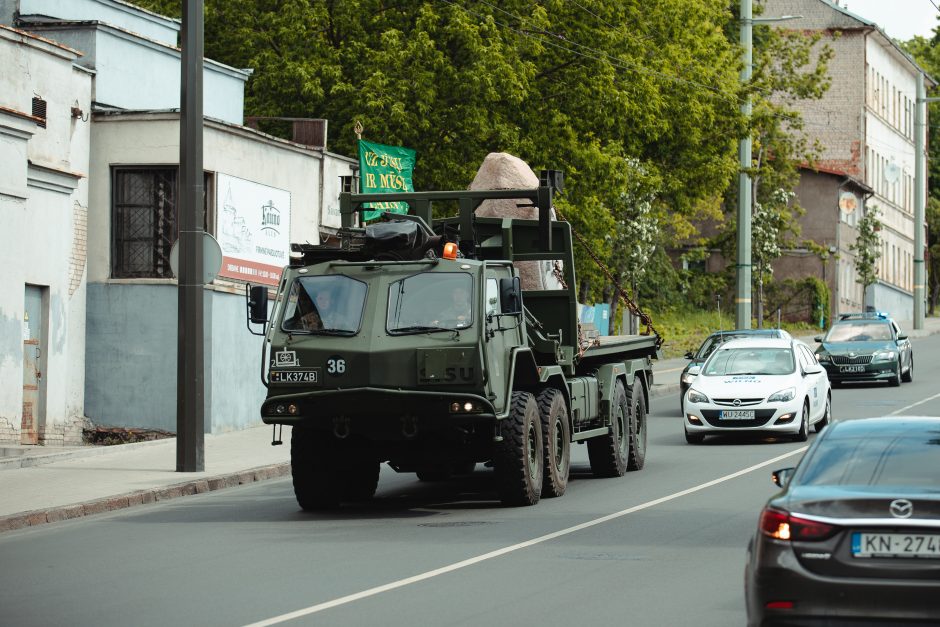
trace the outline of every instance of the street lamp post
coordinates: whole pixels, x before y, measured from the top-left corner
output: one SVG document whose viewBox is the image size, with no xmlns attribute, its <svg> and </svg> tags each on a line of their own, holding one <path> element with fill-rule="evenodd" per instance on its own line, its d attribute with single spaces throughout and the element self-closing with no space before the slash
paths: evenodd
<svg viewBox="0 0 940 627">
<path fill-rule="evenodd" d="M 751 292 L 752 270 L 751 229 L 752 197 L 752 182 L 748 171 L 752 164 L 752 141 L 749 128 L 739 143 L 739 186 L 737 220 L 736 309 L 736 328 L 749 329 L 751 325 Z M 753 24 L 782 21 L 801 18 L 801 15 L 754 19 L 752 15 L 752 0 L 740 0 L 740 43 L 743 49 L 743 65 L 740 77 L 742 85 L 747 85 L 752 75 L 752 50 Z M 740 110 L 746 120 L 750 120 L 752 109 L 750 95 L 746 94 Z"/>
<path fill-rule="evenodd" d="M 914 272 L 913 301 L 914 329 L 924 329 L 925 287 L 926 280 L 925 273 L 924 250 L 925 246 L 924 238 L 926 171 L 925 135 L 926 121 L 926 103 L 940 101 L 937 97 L 926 98 L 923 72 L 917 74 L 915 118 L 915 195 L 914 218 Z"/>
</svg>

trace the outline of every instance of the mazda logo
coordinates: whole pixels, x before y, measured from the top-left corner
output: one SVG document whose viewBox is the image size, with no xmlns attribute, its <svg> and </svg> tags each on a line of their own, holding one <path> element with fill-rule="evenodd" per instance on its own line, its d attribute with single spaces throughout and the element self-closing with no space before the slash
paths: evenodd
<svg viewBox="0 0 940 627">
<path fill-rule="evenodd" d="M 735 407 L 737 407 L 741 406 L 741 400 L 739 399 L 734 399 L 732 403 Z"/>
<path fill-rule="evenodd" d="M 897 518 L 910 518 L 913 513 L 913 505 L 908 499 L 898 499 L 891 502 L 889 506 L 889 511 L 891 515 Z"/>
</svg>

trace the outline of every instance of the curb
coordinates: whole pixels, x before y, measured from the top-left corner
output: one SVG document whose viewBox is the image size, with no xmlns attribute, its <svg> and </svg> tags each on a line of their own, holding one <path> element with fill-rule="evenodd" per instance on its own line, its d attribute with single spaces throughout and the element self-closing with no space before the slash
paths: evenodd
<svg viewBox="0 0 940 627">
<path fill-rule="evenodd" d="M 112 511 L 124 509 L 135 506 L 238 486 L 289 475 L 291 467 L 289 462 L 285 462 L 227 474 L 213 476 L 170 485 L 131 492 L 121 495 L 102 498 L 82 503 L 53 507 L 4 516 L 0 516 L 0 533 L 30 527 Z"/>
<path fill-rule="evenodd" d="M 0 459 L 0 471 L 11 469 L 24 468 L 93 456 L 118 452 L 123 452 L 164 443 L 168 440 L 175 441 L 175 437 L 140 442 L 112 445 L 89 445 L 67 450 L 57 451 L 53 448 L 36 454 L 25 455 Z"/>
</svg>

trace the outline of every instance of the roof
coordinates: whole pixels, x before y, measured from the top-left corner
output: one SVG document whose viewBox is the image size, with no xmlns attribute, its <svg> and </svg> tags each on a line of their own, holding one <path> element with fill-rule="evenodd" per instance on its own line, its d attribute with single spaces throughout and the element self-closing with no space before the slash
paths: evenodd
<svg viewBox="0 0 940 627">
<path fill-rule="evenodd" d="M 755 347 L 768 348 L 790 348 L 794 340 L 788 338 L 766 337 L 756 336 L 758 337 L 748 337 L 731 340 L 720 346 L 718 350 L 725 350 L 739 348 Z"/>
<path fill-rule="evenodd" d="M 773 338 L 781 336 L 783 334 L 790 335 L 785 330 L 774 328 L 769 329 L 750 329 L 724 330 L 713 332 L 710 336 L 720 336 L 722 337 L 730 335 L 741 336 L 752 336 Z"/>
</svg>

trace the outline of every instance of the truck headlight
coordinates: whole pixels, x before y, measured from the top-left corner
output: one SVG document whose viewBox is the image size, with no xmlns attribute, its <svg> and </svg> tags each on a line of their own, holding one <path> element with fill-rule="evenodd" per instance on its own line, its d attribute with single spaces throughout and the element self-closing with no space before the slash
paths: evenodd
<svg viewBox="0 0 940 627">
<path fill-rule="evenodd" d="M 787 402 L 792 400 L 795 396 L 796 391 L 794 387 L 788 388 L 777 392 L 768 397 L 768 402 Z"/>
<path fill-rule="evenodd" d="M 705 395 L 694 389 L 690 389 L 688 393 L 688 398 L 689 402 L 696 403 L 706 403 L 710 401 Z"/>
</svg>

